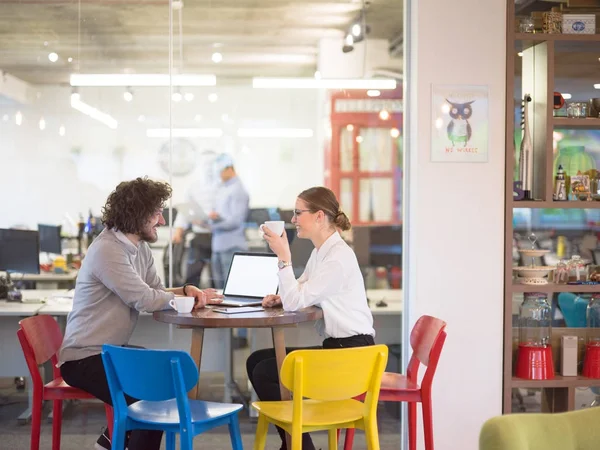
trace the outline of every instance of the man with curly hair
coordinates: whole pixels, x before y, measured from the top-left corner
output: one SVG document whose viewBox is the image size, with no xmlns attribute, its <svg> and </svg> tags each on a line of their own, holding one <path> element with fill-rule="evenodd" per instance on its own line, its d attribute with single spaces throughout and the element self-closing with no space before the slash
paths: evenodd
<svg viewBox="0 0 600 450">
<path fill-rule="evenodd" d="M 103 210 L 102 222 L 105 228 L 89 247 L 77 278 L 72 311 L 69 315 L 64 338 L 59 354 L 59 366 L 64 380 L 70 385 L 88 392 L 108 404 L 112 404 L 110 393 L 102 361 L 101 354 L 103 344 L 127 345 L 135 327 L 140 311 L 151 312 L 167 308 L 169 302 L 176 295 L 193 296 L 196 300 L 194 309 L 202 308 L 208 303 L 220 303 L 220 296 L 212 289 L 202 290 L 188 284 L 178 288 L 166 289 L 157 274 L 149 243 L 157 242 L 157 228 L 166 224 L 162 213 L 164 203 L 171 197 L 171 188 L 168 184 L 139 177 L 134 180 L 120 183 L 109 196 Z M 128 450 L 159 450 L 163 432 L 154 430 L 132 430 L 128 444 Z M 111 443 L 105 429 L 95 445 L 96 449 L 109 449 Z M 137 400 L 130 398 L 129 404 Z"/>
</svg>

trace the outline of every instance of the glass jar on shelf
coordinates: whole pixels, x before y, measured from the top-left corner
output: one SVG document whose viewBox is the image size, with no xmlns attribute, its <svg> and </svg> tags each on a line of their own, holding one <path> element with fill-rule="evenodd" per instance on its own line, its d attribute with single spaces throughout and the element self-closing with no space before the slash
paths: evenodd
<svg viewBox="0 0 600 450">
<path fill-rule="evenodd" d="M 579 255 L 573 255 L 571 259 L 568 263 L 569 273 L 569 282 L 578 281 L 583 281 L 587 280 L 587 270 L 586 265 Z"/>
<path fill-rule="evenodd" d="M 600 378 L 600 293 L 594 293 L 591 298 L 586 311 L 587 329 L 587 333 L 586 351 L 584 359 L 583 376 L 594 378 Z"/>
<path fill-rule="evenodd" d="M 524 293 L 524 299 L 519 312 L 519 340 L 516 370 L 516 377 L 534 380 L 554 379 L 554 368 L 551 343 L 551 308 L 548 302 L 546 293 Z"/>
<path fill-rule="evenodd" d="M 568 262 L 565 260 L 560 260 L 553 272 L 553 282 L 556 284 L 567 284 L 569 277 L 569 271 Z"/>
</svg>

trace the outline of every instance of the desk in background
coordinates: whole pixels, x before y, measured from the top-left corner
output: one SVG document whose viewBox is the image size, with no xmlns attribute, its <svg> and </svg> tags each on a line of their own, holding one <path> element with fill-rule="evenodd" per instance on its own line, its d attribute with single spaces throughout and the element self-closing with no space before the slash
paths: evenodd
<svg viewBox="0 0 600 450">
<path fill-rule="evenodd" d="M 75 287 L 75 284 L 78 272 L 77 270 L 72 270 L 68 273 L 64 274 L 59 274 L 48 272 L 37 274 L 20 274 L 14 275 L 12 279 L 14 282 L 23 281 L 27 281 L 34 282 L 38 289 L 50 290 L 64 288 L 70 289 Z"/>
</svg>

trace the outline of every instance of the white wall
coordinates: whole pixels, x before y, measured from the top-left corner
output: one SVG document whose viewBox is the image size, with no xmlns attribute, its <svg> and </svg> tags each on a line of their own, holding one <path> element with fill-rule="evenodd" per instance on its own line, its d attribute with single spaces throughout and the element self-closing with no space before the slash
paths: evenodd
<svg viewBox="0 0 600 450">
<path fill-rule="evenodd" d="M 116 131 L 70 108 L 70 87 L 37 87 L 38 98 L 30 105 L 0 105 L 0 186 L 4 192 L 0 227 L 21 224 L 35 226 L 38 222 L 61 223 L 66 212 L 76 219 L 80 212 L 86 217 L 89 207 L 97 216 L 107 196 L 119 181 L 145 175 L 155 178 L 168 179 L 168 173 L 158 164 L 158 152 L 168 139 L 146 137 L 146 128 L 169 127 L 167 88 L 140 88 L 135 90 L 134 102 L 126 103 L 123 99 L 123 88 L 80 88 L 81 100 L 115 117 L 120 122 Z M 252 207 L 273 206 L 292 208 L 297 194 L 303 189 L 323 182 L 323 153 L 317 137 L 323 124 L 318 119 L 317 91 L 255 90 L 250 87 L 228 86 L 215 89 L 203 88 L 185 89 L 196 94 L 193 102 L 173 103 L 173 127 L 216 127 L 224 129 L 224 137 L 216 139 L 189 138 L 199 154 L 204 150 L 225 151 L 233 154 L 238 172 L 249 191 Z M 237 127 L 313 128 L 314 138 L 294 139 L 243 139 L 236 136 Z M 202 157 L 196 156 L 197 169 L 189 175 L 173 177 L 173 203 L 184 201 L 186 187 L 195 177 L 203 176 Z M 219 101 L 210 104 L 206 96 L 211 92 L 219 93 Z M 21 127 L 14 124 L 17 110 L 24 114 Z M 46 129 L 41 131 L 38 124 L 42 116 L 46 122 Z M 57 133 L 61 125 L 65 126 L 66 134 L 63 138 Z M 144 115 L 146 121 L 138 122 L 139 115 Z M 223 114 L 228 114 L 228 121 L 223 121 Z"/>
<path fill-rule="evenodd" d="M 438 0 L 412 0 L 411 5 L 411 31 L 407 39 L 411 47 L 410 95 L 408 101 L 410 157 L 406 190 L 408 197 L 405 225 L 408 235 L 405 247 L 409 255 L 405 285 L 405 304 L 409 303 L 409 327 L 424 313 L 446 320 L 448 336 L 434 382 L 433 392 L 435 441 L 437 450 L 477 450 L 479 432 L 484 420 L 502 413 L 503 274 L 505 115 L 505 0 L 446 2 Z M 431 83 L 442 84 L 489 85 L 489 163 L 430 163 L 431 109 Z"/>
</svg>

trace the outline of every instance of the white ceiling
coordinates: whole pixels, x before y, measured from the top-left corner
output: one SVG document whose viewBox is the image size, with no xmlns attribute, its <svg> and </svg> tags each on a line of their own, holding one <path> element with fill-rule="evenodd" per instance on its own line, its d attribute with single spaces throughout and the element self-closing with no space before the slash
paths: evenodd
<svg viewBox="0 0 600 450">
<path fill-rule="evenodd" d="M 169 0 L 0 0 L 0 69 L 30 83 L 39 84 L 67 83 L 71 72 L 92 73 L 132 72 L 137 73 L 166 73 L 168 69 L 169 47 Z M 342 38 L 362 8 L 362 0 L 310 0 L 306 2 L 274 0 L 187 0 L 181 10 L 182 50 L 182 64 L 179 55 L 179 10 L 173 9 L 173 47 L 174 67 L 188 73 L 215 73 L 220 84 L 255 76 L 312 76 L 316 69 L 318 40 L 328 37 Z M 403 0 L 370 0 L 367 5 L 367 24 L 370 28 L 369 37 L 393 40 L 403 33 Z M 210 60 L 214 51 L 223 53 L 223 61 L 216 65 Z M 57 63 L 51 63 L 47 57 L 51 51 L 60 55 Z"/>
</svg>

